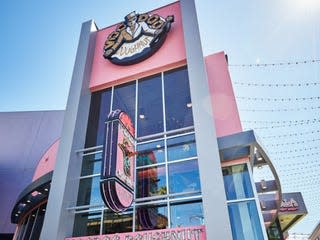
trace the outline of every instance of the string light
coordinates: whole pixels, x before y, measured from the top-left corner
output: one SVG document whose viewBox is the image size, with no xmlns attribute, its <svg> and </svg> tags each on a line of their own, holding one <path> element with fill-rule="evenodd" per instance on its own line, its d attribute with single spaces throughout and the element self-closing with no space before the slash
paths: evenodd
<svg viewBox="0 0 320 240">
<path fill-rule="evenodd" d="M 264 136 L 261 138 L 266 139 L 272 138 L 273 139 L 281 138 L 284 137 L 282 138 L 294 137 L 307 135 L 311 134 L 320 133 L 320 130 L 314 130 L 310 131 L 297 133 L 290 133 L 286 134 L 274 135 Z"/>
<path fill-rule="evenodd" d="M 303 158 L 312 156 L 316 156 L 320 154 L 320 152 L 316 152 L 314 153 L 303 154 L 292 156 L 290 156 L 290 159 L 299 158 Z M 272 158 L 272 160 L 282 160 L 285 158 Z M 287 155 L 286 158 L 287 160 Z"/>
<path fill-rule="evenodd" d="M 291 98 L 271 98 L 255 97 L 249 97 L 242 96 L 238 97 L 235 98 L 239 99 L 244 100 L 263 101 L 292 101 L 296 100 L 297 101 L 314 100 L 319 100 L 320 98 L 319 96 L 315 97 L 311 97 Z"/>
<path fill-rule="evenodd" d="M 291 61 L 275 63 L 265 63 L 247 64 L 229 64 L 229 67 L 271 67 L 280 66 L 293 65 L 318 63 L 320 62 L 320 59 L 310 59 L 312 60 L 295 61 Z"/>
<path fill-rule="evenodd" d="M 268 129 L 272 128 L 270 129 L 276 128 L 289 127 L 303 125 L 308 124 L 319 123 L 320 121 L 319 119 L 315 119 L 315 120 L 304 122 L 297 123 L 293 124 L 283 125 L 278 125 L 268 126 L 258 127 L 244 128 L 244 130 L 248 130 L 255 129 L 253 130 L 262 129 Z"/>
<path fill-rule="evenodd" d="M 241 111 L 246 112 L 284 112 L 295 111 L 312 110 L 319 110 L 320 108 L 320 106 L 313 107 L 312 105 L 312 107 L 308 107 L 292 108 L 276 109 L 239 109 L 240 113 Z"/>
<path fill-rule="evenodd" d="M 298 152 L 310 150 L 316 149 L 320 148 L 320 147 L 316 146 L 308 148 L 306 148 L 297 149 L 291 150 L 280 151 L 272 152 L 273 151 L 269 152 L 272 154 L 284 154 Z"/>
<path fill-rule="evenodd" d="M 286 146 L 291 145 L 302 144 L 312 142 L 320 141 L 320 137 L 319 139 L 315 139 L 307 140 L 292 142 L 279 143 L 273 144 L 265 144 L 266 147 L 271 147 Z"/>
<path fill-rule="evenodd" d="M 268 83 L 259 83 L 251 82 L 247 83 L 241 82 L 235 82 L 237 81 L 233 82 L 234 85 L 247 86 L 252 87 L 250 86 L 259 87 L 302 87 L 315 86 L 320 85 L 320 82 L 308 83 L 273 83 L 274 84 Z"/>
<path fill-rule="evenodd" d="M 275 123 L 279 124 L 284 123 L 305 123 L 303 122 L 307 123 L 313 121 L 315 121 L 320 120 L 315 118 L 316 119 L 309 119 L 295 120 L 291 120 L 275 121 L 258 120 L 243 120 L 240 122 L 245 123 Z"/>
</svg>

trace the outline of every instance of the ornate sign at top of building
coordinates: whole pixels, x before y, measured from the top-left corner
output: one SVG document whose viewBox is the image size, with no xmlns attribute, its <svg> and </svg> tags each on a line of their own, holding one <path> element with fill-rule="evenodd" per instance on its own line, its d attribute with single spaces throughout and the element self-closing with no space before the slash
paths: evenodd
<svg viewBox="0 0 320 240">
<path fill-rule="evenodd" d="M 143 14 L 137 14 L 132 12 L 125 17 L 125 21 L 116 26 L 116 30 L 109 34 L 105 43 L 103 56 L 114 64 L 121 65 L 129 65 L 137 63 L 144 60 L 149 57 L 161 47 L 166 38 L 166 36 L 170 29 L 171 25 L 174 21 L 174 16 L 167 16 L 165 19 L 157 14 L 148 15 L 147 13 Z"/>
</svg>

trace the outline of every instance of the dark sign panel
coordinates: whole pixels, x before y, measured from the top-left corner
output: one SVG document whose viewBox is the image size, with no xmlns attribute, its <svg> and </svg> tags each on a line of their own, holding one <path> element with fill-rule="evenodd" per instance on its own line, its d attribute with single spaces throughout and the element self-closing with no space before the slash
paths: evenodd
<svg viewBox="0 0 320 240">
<path fill-rule="evenodd" d="M 143 14 L 137 14 L 133 12 L 125 16 L 125 21 L 119 24 L 113 32 L 108 36 L 104 46 L 104 52 L 103 56 L 108 59 L 113 63 L 119 65 L 129 65 L 137 63 L 144 60 L 150 56 L 161 47 L 166 38 L 166 36 L 170 29 L 171 24 L 174 20 L 174 16 L 167 16 L 165 19 L 157 14 L 148 15 L 147 13 Z"/>
<path fill-rule="evenodd" d="M 134 183 L 134 133 L 135 131 L 130 117 L 124 112 L 120 110 L 115 110 L 110 113 L 106 122 L 105 129 L 105 137 L 103 159 L 101 173 L 100 192 L 101 190 L 102 197 L 106 205 L 115 212 L 120 212 L 124 211 L 131 206 L 134 197 L 133 193 Z"/>
</svg>

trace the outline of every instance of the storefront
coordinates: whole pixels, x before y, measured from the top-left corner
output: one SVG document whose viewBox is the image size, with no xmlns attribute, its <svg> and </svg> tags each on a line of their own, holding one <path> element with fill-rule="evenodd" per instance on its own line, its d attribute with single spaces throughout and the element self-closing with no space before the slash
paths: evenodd
<svg viewBox="0 0 320 240">
<path fill-rule="evenodd" d="M 194 5 L 189 1 L 180 1 L 155 10 L 149 13 L 128 13 L 124 22 L 99 30 L 92 20 L 83 24 L 65 117 L 64 125 L 54 171 L 44 183 L 33 186 L 32 191 L 41 192 L 42 201 L 35 199 L 30 190 L 26 191 L 16 205 L 23 204 L 28 200 L 39 203 L 28 209 L 13 209 L 12 219 L 19 224 L 15 239 L 34 239 L 26 229 L 38 227 L 32 219 L 33 213 L 46 212 L 40 239 L 183 239 L 187 240 L 206 239 L 268 239 L 267 230 L 278 220 L 282 193 L 279 179 L 273 166 L 253 131 L 243 132 L 228 70 L 227 56 L 222 52 L 203 58 Z M 261 167 L 270 169 L 271 177 L 255 182 L 253 175 Z M 42 193 L 49 190 L 49 196 Z"/>
</svg>

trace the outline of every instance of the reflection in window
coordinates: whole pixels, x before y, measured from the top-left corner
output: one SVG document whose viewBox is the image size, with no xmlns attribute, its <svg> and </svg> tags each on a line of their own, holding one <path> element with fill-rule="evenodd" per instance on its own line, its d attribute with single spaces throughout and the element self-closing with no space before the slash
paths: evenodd
<svg viewBox="0 0 320 240">
<path fill-rule="evenodd" d="M 33 228 L 32 233 L 30 237 L 30 240 L 36 240 L 40 238 L 40 234 L 42 229 L 45 213 L 46 208 L 46 204 L 42 204 L 38 209 L 35 222 Z"/>
<path fill-rule="evenodd" d="M 138 113 L 137 120 L 138 122 L 137 127 L 137 131 L 138 137 L 144 136 L 161 132 L 163 132 L 163 116 L 162 93 L 162 87 L 161 78 L 160 74 L 155 76 L 144 79 L 138 81 L 138 110 L 137 108 Z"/>
<path fill-rule="evenodd" d="M 190 134 L 192 135 L 185 135 L 185 136 L 168 139 L 167 142 L 168 159 L 169 161 L 183 159 L 193 157 L 195 157 L 197 154 L 194 134 Z"/>
<path fill-rule="evenodd" d="M 232 200 L 253 197 L 253 192 L 251 184 L 250 177 L 246 164 L 242 164 L 240 165 L 236 165 L 228 167 L 226 167 L 222 169 L 227 200 Z"/>
<path fill-rule="evenodd" d="M 263 235 L 256 205 L 255 201 L 248 201 L 237 203 L 228 203 L 229 216 L 231 224 L 233 239 L 236 240 L 247 240 L 264 239 Z"/>
<path fill-rule="evenodd" d="M 172 228 L 177 227 L 194 226 L 203 225 L 204 223 L 203 211 L 202 202 L 187 202 L 182 203 L 172 203 L 170 204 L 171 216 L 171 226 Z"/>
<path fill-rule="evenodd" d="M 140 206 L 136 208 L 136 231 L 147 230 L 159 229 L 163 229 L 168 227 L 167 206 L 168 205 L 154 205 Z"/>
<path fill-rule="evenodd" d="M 136 190 L 137 198 L 148 197 L 158 195 L 162 195 L 167 194 L 166 184 L 166 180 L 165 167 L 163 164 L 162 166 L 152 167 L 145 168 L 137 170 L 137 183 Z"/>
<path fill-rule="evenodd" d="M 164 73 L 164 87 L 166 107 L 166 130 L 168 131 L 185 127 L 191 126 L 193 125 L 192 106 L 190 95 L 190 89 L 189 85 L 188 72 L 186 67 L 171 71 Z"/>
<path fill-rule="evenodd" d="M 46 203 L 45 203 L 41 205 L 36 209 L 31 212 L 24 218 L 23 223 L 18 225 L 18 229 L 15 235 L 14 239 L 21 240 L 19 239 L 24 239 L 35 240 L 39 239 L 43 223 L 45 212 L 46 207 Z"/>
<path fill-rule="evenodd" d="M 110 111 L 111 95 L 111 89 L 108 89 L 103 91 L 97 92 L 92 94 L 91 100 L 90 111 L 86 136 L 86 148 L 95 146 L 103 144 L 104 130 L 105 121 Z"/>
<path fill-rule="evenodd" d="M 169 188 L 170 194 L 172 193 L 191 192 L 200 191 L 200 182 L 198 164 L 197 160 L 189 160 L 191 161 L 187 161 L 169 164 L 168 168 L 169 170 Z"/>
<path fill-rule="evenodd" d="M 31 233 L 35 219 L 37 211 L 38 210 L 34 210 L 29 216 L 29 218 L 28 222 L 26 226 L 26 229 L 24 235 L 24 239 L 29 239 L 29 237 L 31 234 Z"/>
<path fill-rule="evenodd" d="M 100 191 L 100 176 L 97 177 L 81 179 L 80 181 L 78 198 L 77 205 L 85 205 L 102 204 L 103 202 L 101 198 Z"/>
<path fill-rule="evenodd" d="M 157 141 L 149 143 L 138 145 L 137 146 L 137 150 L 139 153 L 137 156 L 137 166 L 149 165 L 151 164 L 160 163 L 165 161 L 164 146 L 164 142 L 162 139 L 161 141 Z"/>
<path fill-rule="evenodd" d="M 99 235 L 100 233 L 101 212 L 102 211 L 96 211 L 98 212 L 91 212 L 81 213 L 75 214 L 75 219 L 73 232 L 73 236 L 75 237 L 82 236 Z"/>
<path fill-rule="evenodd" d="M 84 176 L 95 174 L 97 174 L 101 172 L 101 167 L 102 153 L 96 153 L 98 154 L 88 155 L 83 157 L 82 164 L 82 171 L 81 175 Z"/>
<path fill-rule="evenodd" d="M 19 231 L 17 239 L 19 240 L 24 238 L 23 237 L 23 236 L 25 232 L 26 226 L 29 218 L 28 216 L 24 219 L 23 223 L 19 226 Z"/>
<path fill-rule="evenodd" d="M 136 86 L 135 81 L 130 83 L 124 84 L 114 87 L 113 99 L 113 103 L 112 110 L 120 109 L 121 110 L 127 113 L 131 119 L 134 127 L 135 125 L 135 110 Z"/>
<path fill-rule="evenodd" d="M 110 234 L 126 232 L 132 232 L 133 214 L 132 209 L 128 209 L 127 211 L 120 213 L 116 213 L 109 210 L 105 210 L 104 212 L 103 227 L 103 233 L 101 234 Z"/>
</svg>

